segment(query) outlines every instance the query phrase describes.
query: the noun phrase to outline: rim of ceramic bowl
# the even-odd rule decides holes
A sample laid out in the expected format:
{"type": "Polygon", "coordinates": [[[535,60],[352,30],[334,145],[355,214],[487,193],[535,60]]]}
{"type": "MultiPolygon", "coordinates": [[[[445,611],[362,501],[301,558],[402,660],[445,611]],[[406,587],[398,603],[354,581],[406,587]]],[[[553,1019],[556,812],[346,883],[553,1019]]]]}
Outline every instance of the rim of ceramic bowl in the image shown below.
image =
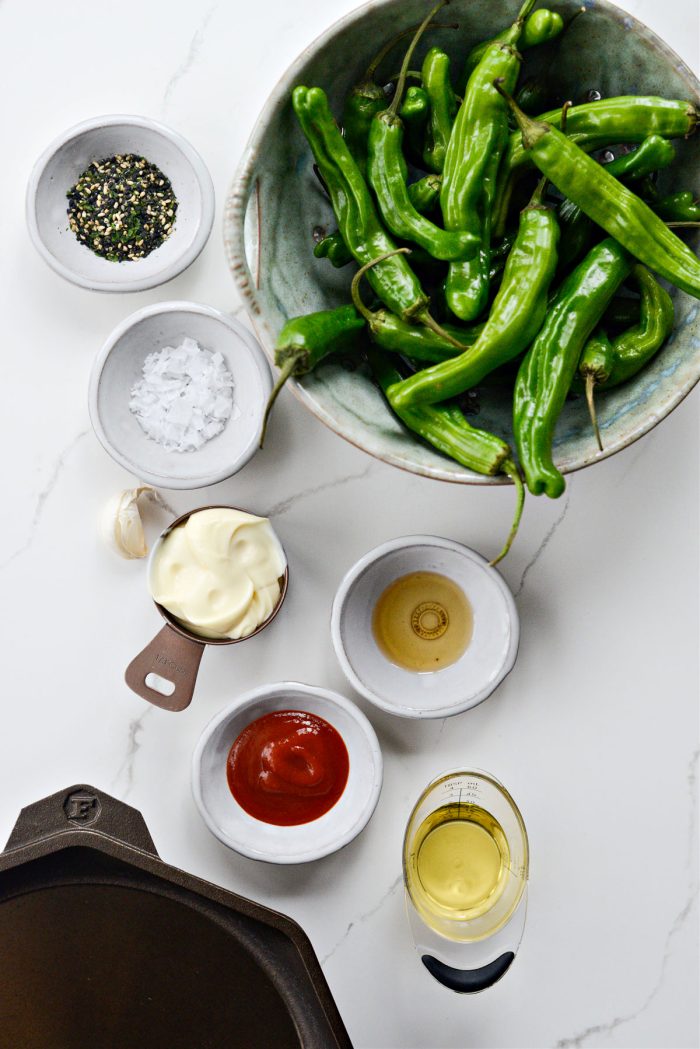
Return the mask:
{"type": "MultiPolygon", "coordinates": [[[[275,337],[268,327],[258,301],[256,283],[249,269],[245,244],[245,220],[255,179],[256,156],[272,116],[288,103],[292,84],[308,61],[329,45],[340,32],[362,21],[370,12],[394,6],[401,8],[400,0],[370,0],[333,23],[313,40],[295,59],[276,83],[255,122],[227,195],[223,217],[224,241],[228,264],[265,353],[274,362],[275,337]]],[[[302,383],[291,377],[287,384],[296,398],[317,418],[340,437],[372,457],[416,475],[459,484],[490,485],[513,484],[504,474],[486,476],[467,471],[462,474],[447,473],[436,466],[425,466],[388,451],[369,449],[352,437],[307,392],[302,383]]],[[[634,443],[651,430],[680,404],[700,380],[700,358],[695,370],[685,382],[674,389],[661,407],[601,451],[594,447],[588,454],[556,464],[563,474],[569,474],[606,459],[634,443]]],[[[595,7],[640,37],[687,81],[689,99],[700,106],[700,82],[690,67],[651,29],[628,12],[606,0],[595,0],[595,7]]]]}
{"type": "Polygon", "coordinates": [[[209,238],[213,224],[215,209],[215,195],[211,176],[201,156],[181,134],[158,121],[138,115],[114,114],[89,118],[65,130],[50,143],[34,164],[28,182],[25,201],[26,219],[31,239],[38,252],[51,268],[62,277],[72,283],[90,290],[118,293],[144,290],[158,286],[174,278],[192,264],[202,251],[209,238]],[[127,125],[141,128],[166,138],[175,146],[194,173],[200,188],[201,203],[195,237],[183,252],[160,270],[147,277],[103,280],[88,277],[67,266],[50,251],[43,240],[36,215],[36,200],[39,183],[46,169],[58,151],[69,142],[93,130],[117,125],[127,125]]]}
{"type": "MultiPolygon", "coordinates": [[[[264,401],[268,399],[272,386],[269,364],[258,342],[249,330],[236,319],[211,306],[184,300],[172,300],[148,305],[129,315],[114,328],[94,360],[89,381],[88,404],[90,419],[95,433],[103,447],[114,460],[131,474],[155,486],[173,490],[195,490],[213,485],[231,477],[247,464],[259,448],[259,428],[242,451],[239,456],[214,472],[188,478],[184,481],[155,473],[145,469],[134,470],[134,464],[113,445],[107,436],[101,421],[98,392],[102,372],[107,359],[124,335],[133,327],[144,319],[161,314],[180,312],[208,316],[220,322],[245,344],[260,375],[265,393],[264,401]]],[[[264,409],[262,404],[260,415],[261,426],[264,409]]]]}
{"type": "Polygon", "coordinates": [[[337,590],[332,604],[330,628],[333,646],[340,666],[352,687],[371,703],[387,713],[406,719],[426,720],[451,717],[481,704],[499,687],[512,670],[518,655],[520,636],[519,616],[512,592],[499,572],[477,551],[457,541],[434,535],[419,534],[398,537],[381,544],[362,556],[345,574],[337,590]],[[510,626],[508,649],[496,677],[477,693],[467,699],[429,710],[409,708],[390,702],[371,690],[358,676],[347,656],[341,633],[341,620],[348,596],[358,579],[374,564],[395,550],[426,546],[449,550],[485,569],[503,597],[510,626]]]}
{"type": "Polygon", "coordinates": [[[366,826],[376,809],[383,782],[383,757],[377,736],[371,722],[355,703],[333,690],[292,680],[287,680],[259,686],[239,696],[213,717],[205,727],[198,740],[193,753],[191,768],[191,784],[194,801],[205,824],[213,835],[227,847],[252,859],[282,865],[305,863],[333,854],[354,840],[366,826]],[[342,709],[356,722],[368,743],[374,775],[369,797],[350,828],[325,848],[308,849],[302,852],[281,855],[244,846],[230,838],[213,818],[204,801],[201,785],[202,757],[205,748],[222,724],[235,712],[240,713],[257,705],[260,701],[282,695],[288,692],[309,695],[342,709]]]}

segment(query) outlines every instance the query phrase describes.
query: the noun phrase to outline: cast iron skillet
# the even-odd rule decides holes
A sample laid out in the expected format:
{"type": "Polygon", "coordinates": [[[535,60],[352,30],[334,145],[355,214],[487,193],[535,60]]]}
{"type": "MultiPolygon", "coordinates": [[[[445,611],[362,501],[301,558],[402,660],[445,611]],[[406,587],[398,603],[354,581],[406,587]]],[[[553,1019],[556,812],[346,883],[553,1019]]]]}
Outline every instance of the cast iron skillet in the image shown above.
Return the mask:
{"type": "Polygon", "coordinates": [[[2,1045],[18,1049],[346,1049],[353,1048],[311,945],[303,930],[287,917],[173,868],[160,860],[141,813],[92,787],[78,784],[23,809],[0,859],[0,1028],[2,1045]]]}

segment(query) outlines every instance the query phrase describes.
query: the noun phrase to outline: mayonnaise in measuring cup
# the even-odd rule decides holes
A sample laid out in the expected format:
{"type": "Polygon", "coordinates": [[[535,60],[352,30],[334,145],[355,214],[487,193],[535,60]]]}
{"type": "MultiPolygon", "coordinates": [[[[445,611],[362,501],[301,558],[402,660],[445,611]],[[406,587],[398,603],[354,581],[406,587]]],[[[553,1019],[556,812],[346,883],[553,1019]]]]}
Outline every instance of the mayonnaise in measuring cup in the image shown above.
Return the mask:
{"type": "Polygon", "coordinates": [[[216,507],[193,512],[186,521],[169,532],[155,549],[149,573],[149,586],[152,597],[192,632],[206,638],[238,639],[248,636],[271,615],[280,597],[279,579],[286,569],[286,559],[280,543],[268,520],[235,509],[216,507]]]}

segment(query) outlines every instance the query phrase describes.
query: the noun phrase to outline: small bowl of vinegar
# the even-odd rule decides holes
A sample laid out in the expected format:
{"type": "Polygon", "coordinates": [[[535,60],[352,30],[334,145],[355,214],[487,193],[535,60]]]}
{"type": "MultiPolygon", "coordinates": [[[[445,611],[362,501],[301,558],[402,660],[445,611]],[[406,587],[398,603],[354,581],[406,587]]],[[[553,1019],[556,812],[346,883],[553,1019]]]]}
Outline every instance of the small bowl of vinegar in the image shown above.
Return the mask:
{"type": "Polygon", "coordinates": [[[350,684],[369,701],[389,713],[408,718],[442,718],[458,714],[482,702],[497,688],[515,664],[519,641],[519,620],[513,597],[500,574],[477,552],[450,539],[418,534],[392,540],[367,553],[348,571],[335,595],[331,617],[331,634],[337,658],[350,684]]]}

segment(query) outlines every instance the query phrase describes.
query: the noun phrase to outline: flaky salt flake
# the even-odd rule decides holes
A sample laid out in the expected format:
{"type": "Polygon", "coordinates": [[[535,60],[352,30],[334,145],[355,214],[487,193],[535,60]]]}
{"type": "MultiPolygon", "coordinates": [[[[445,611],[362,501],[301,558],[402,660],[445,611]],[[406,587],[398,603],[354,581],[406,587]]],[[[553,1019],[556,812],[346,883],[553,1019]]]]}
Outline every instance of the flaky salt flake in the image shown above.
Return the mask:
{"type": "MultiPolygon", "coordinates": [[[[234,409],[233,398],[234,381],[222,354],[199,347],[195,340],[186,337],[178,347],[168,346],[148,354],[143,363],[142,377],[133,387],[130,393],[129,407],[148,437],[168,450],[183,452],[196,450],[223,430],[234,409]]],[[[236,408],[235,417],[241,416],[236,408]]]]}

